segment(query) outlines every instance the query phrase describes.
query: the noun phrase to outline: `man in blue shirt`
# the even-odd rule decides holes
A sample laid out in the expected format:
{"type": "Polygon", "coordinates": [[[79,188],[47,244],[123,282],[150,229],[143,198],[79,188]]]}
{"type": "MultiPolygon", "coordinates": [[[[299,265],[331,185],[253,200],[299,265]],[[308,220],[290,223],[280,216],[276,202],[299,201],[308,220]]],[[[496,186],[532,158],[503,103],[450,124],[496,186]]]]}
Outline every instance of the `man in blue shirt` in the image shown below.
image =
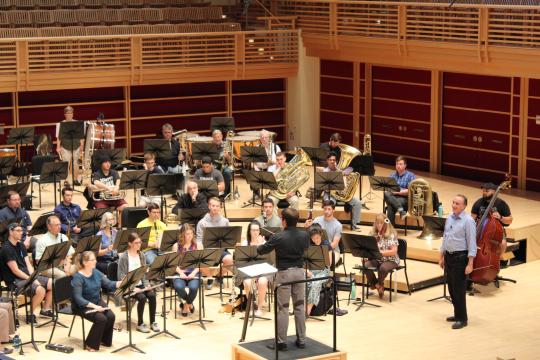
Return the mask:
{"type": "Polygon", "coordinates": [[[467,326],[466,293],[467,279],[467,275],[473,271],[473,261],[476,255],[477,250],[476,237],[476,225],[471,215],[464,211],[467,205],[467,198],[463,195],[458,195],[453,199],[452,206],[452,213],[446,220],[443,242],[440,251],[439,265],[445,270],[448,286],[454,309],[454,316],[450,316],[446,320],[450,322],[454,322],[451,329],[460,329],[467,326]]]}
{"type": "Polygon", "coordinates": [[[406,217],[408,205],[408,187],[410,182],[417,177],[411,172],[407,170],[407,161],[405,157],[400,155],[401,156],[396,157],[395,164],[395,171],[388,177],[395,179],[400,187],[400,191],[385,191],[384,195],[384,199],[387,205],[387,215],[393,225],[395,225],[395,216],[397,212],[403,220],[406,217]]]}
{"type": "Polygon", "coordinates": [[[81,214],[81,210],[80,206],[72,202],[73,194],[73,189],[69,187],[64,187],[62,190],[62,200],[54,209],[54,214],[57,215],[61,222],[61,232],[67,235],[69,228],[70,238],[75,244],[82,238],[94,235],[92,227],[80,228],[76,226],[81,214]]]}

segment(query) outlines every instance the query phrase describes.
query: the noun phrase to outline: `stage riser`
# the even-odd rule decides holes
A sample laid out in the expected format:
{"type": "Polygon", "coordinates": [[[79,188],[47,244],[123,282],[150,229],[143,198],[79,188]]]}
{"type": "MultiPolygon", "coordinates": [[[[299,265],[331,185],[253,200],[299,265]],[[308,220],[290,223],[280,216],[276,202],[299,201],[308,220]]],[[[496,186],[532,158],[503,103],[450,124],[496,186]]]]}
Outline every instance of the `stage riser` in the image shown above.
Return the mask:
{"type": "MultiPolygon", "coordinates": [[[[232,360],[267,360],[266,358],[262,357],[251,351],[241,347],[235,343],[232,347],[232,360]]],[[[338,352],[327,354],[309,357],[298,358],[304,360],[347,360],[347,352],[338,351],[338,352]]]]}

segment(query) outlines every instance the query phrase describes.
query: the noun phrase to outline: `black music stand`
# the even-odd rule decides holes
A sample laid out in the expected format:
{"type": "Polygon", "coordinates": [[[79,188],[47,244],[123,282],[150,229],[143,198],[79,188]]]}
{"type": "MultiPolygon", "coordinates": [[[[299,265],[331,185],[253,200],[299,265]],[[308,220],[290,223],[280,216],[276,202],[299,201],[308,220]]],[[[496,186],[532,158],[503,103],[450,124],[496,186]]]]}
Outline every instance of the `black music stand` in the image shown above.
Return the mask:
{"type": "Polygon", "coordinates": [[[171,147],[169,141],[164,139],[145,139],[143,144],[144,152],[152,152],[156,154],[156,158],[168,158],[172,157],[171,147]]]}
{"type": "Polygon", "coordinates": [[[18,183],[6,185],[4,187],[0,188],[0,206],[7,206],[7,199],[9,195],[8,194],[11,190],[15,191],[20,194],[21,199],[26,196],[27,193],[30,186],[30,182],[21,182],[23,183],[18,183]]]}
{"type": "MultiPolygon", "coordinates": [[[[33,127],[20,127],[16,128],[12,128],[9,133],[6,142],[7,145],[16,145],[17,152],[19,155],[23,144],[24,145],[27,145],[33,144],[35,128],[33,127]]],[[[24,162],[19,159],[14,164],[15,169],[20,168],[24,168],[25,165],[24,162]]],[[[25,158],[28,158],[28,146],[25,146],[25,158]]],[[[26,176],[28,172],[24,170],[22,176],[26,176]]]]}
{"type": "MultiPolygon", "coordinates": [[[[253,189],[259,189],[261,195],[261,199],[265,199],[264,192],[265,189],[272,190],[277,190],[278,186],[274,174],[270,172],[262,171],[248,170],[244,170],[244,174],[247,181],[253,189]]],[[[251,201],[241,206],[244,207],[251,205],[260,205],[255,202],[254,193],[251,201]]],[[[261,201],[261,212],[263,209],[263,205],[261,201]]]]}
{"type": "Polygon", "coordinates": [[[195,180],[198,186],[199,192],[205,195],[206,199],[208,199],[211,197],[219,197],[219,194],[217,182],[214,180],[195,180]]]}
{"type": "Polygon", "coordinates": [[[160,252],[164,253],[172,251],[172,249],[175,243],[177,243],[180,231],[179,229],[176,229],[172,230],[165,230],[163,233],[160,246],[160,252]]]}
{"type": "Polygon", "coordinates": [[[176,184],[175,180],[176,178],[174,174],[153,174],[148,176],[147,187],[147,195],[152,196],[160,196],[161,202],[160,210],[162,220],[164,217],[164,207],[165,209],[164,195],[172,195],[176,194],[176,184]]]}
{"type": "Polygon", "coordinates": [[[145,188],[147,181],[149,173],[147,170],[133,170],[129,171],[124,171],[121,175],[120,184],[119,188],[122,190],[132,189],[134,198],[134,205],[137,206],[136,199],[136,190],[145,188]]]}
{"type": "MultiPolygon", "coordinates": [[[[108,158],[111,162],[111,168],[115,169],[120,165],[122,165],[126,159],[126,148],[117,148],[113,149],[99,149],[95,150],[92,156],[92,165],[96,163],[96,159],[108,158]]],[[[92,166],[92,170],[97,171],[99,167],[98,165],[95,169],[93,165],[92,166]]]]}
{"type": "Polygon", "coordinates": [[[179,214],[180,222],[183,224],[187,223],[196,226],[199,221],[208,213],[208,209],[195,208],[189,209],[185,208],[179,210],[179,214]]]}
{"type": "Polygon", "coordinates": [[[399,186],[394,178],[379,176],[369,176],[369,180],[372,190],[383,190],[382,205],[382,212],[385,212],[385,203],[384,194],[387,190],[396,191],[401,191],[399,186]]]}
{"type": "Polygon", "coordinates": [[[251,164],[252,163],[262,162],[264,163],[268,162],[268,157],[264,148],[259,146],[243,146],[240,148],[241,152],[241,159],[243,163],[251,164]]]}
{"type": "MultiPolygon", "coordinates": [[[[85,138],[85,129],[83,121],[61,121],[59,131],[59,138],[63,148],[73,153],[73,151],[81,146],[80,141],[85,138]]],[[[72,186],[74,183],[74,167],[78,159],[74,159],[74,156],[71,156],[72,182],[72,186]]]]}
{"type": "MultiPolygon", "coordinates": [[[[155,279],[160,281],[164,286],[166,283],[166,278],[172,276],[176,273],[176,269],[179,263],[180,257],[180,253],[176,252],[166,254],[158,255],[150,266],[147,277],[150,280],[155,279]]],[[[167,319],[166,304],[166,296],[162,296],[163,303],[162,307],[163,329],[159,332],[148,337],[149,339],[162,334],[168,335],[176,339],[181,339],[167,330],[166,319],[167,319]]]]}
{"type": "Polygon", "coordinates": [[[193,160],[201,160],[205,157],[209,157],[211,159],[212,163],[219,158],[219,153],[216,147],[213,143],[193,142],[192,145],[192,154],[191,156],[193,160]]]}
{"type": "Polygon", "coordinates": [[[282,231],[283,229],[280,227],[261,227],[261,235],[263,235],[267,240],[271,235],[275,235],[274,234],[282,231]]]}
{"type": "Polygon", "coordinates": [[[429,240],[441,238],[443,236],[446,220],[446,218],[435,216],[430,216],[424,215],[422,216],[424,224],[422,233],[417,237],[424,240],[429,240]]]}
{"type": "MultiPolygon", "coordinates": [[[[267,254],[261,255],[257,253],[257,246],[236,246],[234,253],[234,261],[236,269],[236,277],[243,282],[246,279],[254,280],[265,275],[256,276],[255,278],[251,278],[241,272],[240,268],[247,266],[263,263],[274,264],[275,262],[275,253],[271,252],[267,254]]],[[[254,298],[255,281],[253,281],[250,291],[247,295],[247,305],[245,311],[245,316],[240,319],[244,320],[242,335],[239,342],[244,342],[247,330],[247,325],[250,318],[250,326],[253,325],[255,318],[263,320],[272,320],[268,318],[255,315],[254,298]]]]}
{"type": "MultiPolygon", "coordinates": [[[[55,270],[62,262],[66,258],[71,247],[71,242],[67,241],[52,245],[46,247],[40,260],[35,270],[37,273],[41,273],[51,268],[51,278],[52,286],[53,304],[56,303],[55,292],[55,270]]],[[[53,306],[53,318],[46,322],[37,326],[39,328],[53,322],[53,329],[49,341],[50,344],[57,324],[65,328],[69,328],[67,326],[59,322],[58,319],[59,314],[55,311],[57,307],[53,306]]]]}
{"type": "MultiPolygon", "coordinates": [[[[203,244],[204,248],[218,248],[222,251],[228,248],[234,248],[237,243],[240,242],[242,229],[242,226],[225,226],[223,227],[205,227],[203,235],[203,244]]],[[[223,293],[223,282],[221,280],[218,293],[208,294],[206,296],[220,295],[220,300],[223,304],[223,294],[230,295],[230,293],[223,293]]],[[[219,276],[222,276],[222,262],[219,260],[219,276]]]]}
{"type": "MultiPolygon", "coordinates": [[[[37,347],[37,343],[46,343],[46,341],[35,340],[35,334],[34,327],[35,329],[34,321],[30,321],[31,333],[30,331],[31,336],[30,341],[24,342],[20,345],[19,355],[24,355],[23,347],[26,345],[31,344],[36,351],[39,352],[39,348],[37,347]]],[[[39,274],[39,273],[36,269],[26,281],[23,286],[15,291],[15,297],[25,293],[29,292],[33,282],[34,282],[39,274]]],[[[33,316],[34,312],[34,309],[32,301],[30,301],[30,312],[33,316]]]]}
{"type": "Polygon", "coordinates": [[[95,209],[87,210],[82,211],[77,221],[77,225],[80,229],[85,228],[92,227],[93,234],[97,233],[97,229],[100,227],[97,225],[101,220],[102,215],[107,212],[111,212],[115,211],[111,208],[103,208],[99,209],[95,209]]]}
{"type": "Polygon", "coordinates": [[[116,350],[112,351],[112,353],[118,352],[127,348],[131,348],[131,349],[139,352],[145,354],[145,352],[138,348],[132,341],[131,316],[131,303],[133,294],[132,291],[133,287],[137,284],[143,279],[145,274],[148,267],[146,266],[141,266],[139,268],[129,272],[124,278],[121,283],[117,288],[114,294],[115,297],[123,297],[125,301],[126,305],[126,316],[127,326],[129,337],[129,343],[116,350]]]}
{"type": "Polygon", "coordinates": [[[48,232],[47,224],[47,220],[49,216],[53,215],[54,213],[50,212],[52,213],[47,213],[40,215],[36,221],[34,223],[32,227],[28,232],[27,236],[32,236],[44,234],[48,232]]]}
{"type": "MultiPolygon", "coordinates": [[[[330,172],[315,172],[315,177],[314,175],[315,181],[315,185],[313,193],[317,192],[327,192],[328,197],[330,200],[330,190],[343,190],[344,188],[343,174],[339,171],[332,171],[330,172]]],[[[324,194],[323,199],[324,201],[324,194]]]]}
{"type": "Polygon", "coordinates": [[[92,236],[86,237],[79,240],[75,249],[75,253],[79,254],[86,251],[90,251],[94,252],[95,256],[97,257],[101,246],[101,242],[102,236],[100,235],[94,235],[92,236]]]}
{"type": "Polygon", "coordinates": [[[443,294],[440,296],[427,300],[427,302],[430,302],[442,299],[452,303],[452,300],[450,296],[448,295],[447,294],[447,275],[446,268],[444,268],[443,271],[443,294]]]}
{"type": "MultiPolygon", "coordinates": [[[[304,262],[305,276],[307,280],[308,270],[323,270],[330,266],[329,250],[327,246],[321,245],[320,246],[314,245],[310,245],[304,252],[304,262]]],[[[325,320],[320,318],[311,316],[307,312],[307,306],[306,308],[306,319],[314,319],[319,321],[323,321],[325,320]]],[[[308,290],[306,285],[305,290],[305,300],[308,296],[308,290]]],[[[325,302],[329,299],[325,298],[325,302]]],[[[322,241],[322,235],[321,238],[322,241]]]]}
{"type": "MultiPolygon", "coordinates": [[[[353,169],[353,171],[360,174],[359,191],[359,198],[361,201],[363,197],[362,194],[362,176],[372,176],[375,174],[375,170],[373,158],[372,154],[365,154],[363,155],[359,155],[353,158],[350,165],[353,169]]],[[[361,206],[367,210],[371,210],[365,205],[363,201],[361,206]]],[[[369,193],[364,196],[368,196],[369,193]]]]}
{"type": "MultiPolygon", "coordinates": [[[[40,177],[40,182],[46,183],[47,182],[52,182],[54,190],[54,204],[57,205],[57,189],[56,184],[62,181],[67,179],[68,173],[68,161],[61,161],[59,162],[48,162],[44,163],[42,169],[40,177]]],[[[72,170],[72,179],[74,175],[72,170]]]]}
{"type": "MultiPolygon", "coordinates": [[[[215,263],[220,262],[221,249],[209,248],[202,250],[197,250],[185,252],[182,256],[178,265],[182,269],[193,269],[197,268],[199,277],[201,273],[200,269],[214,266],[215,263]]],[[[205,331],[206,329],[204,323],[210,323],[214,320],[203,319],[202,316],[203,310],[202,299],[204,287],[200,277],[199,288],[199,315],[197,320],[189,321],[182,324],[186,325],[194,323],[198,323],[205,331]]]]}
{"type": "Polygon", "coordinates": [[[13,167],[17,158],[16,156],[9,156],[5,157],[0,157],[0,186],[4,186],[4,176],[5,178],[6,183],[8,183],[8,177],[11,173],[13,169],[13,167]]]}
{"type": "Polygon", "coordinates": [[[217,129],[221,131],[224,136],[230,131],[234,131],[235,129],[235,125],[234,118],[232,117],[211,117],[210,122],[210,128],[212,132],[217,129]]]}
{"type": "MultiPolygon", "coordinates": [[[[326,166],[327,164],[328,151],[322,148],[314,147],[301,147],[302,150],[307,154],[311,161],[311,164],[313,168],[313,173],[316,174],[316,166],[326,166]]],[[[313,187],[314,185],[314,190],[312,194],[311,204],[313,204],[315,199],[315,187],[316,185],[315,180],[315,176],[313,182],[314,180],[313,187]]]]}
{"type": "Polygon", "coordinates": [[[14,218],[5,220],[0,222],[0,235],[1,243],[3,244],[8,238],[8,228],[9,224],[14,223],[21,223],[22,219],[21,217],[17,217],[19,218],[14,218]]]}
{"type": "Polygon", "coordinates": [[[113,245],[113,250],[115,250],[119,253],[122,253],[126,251],[128,247],[128,238],[130,234],[134,232],[138,234],[142,242],[141,246],[141,250],[147,249],[151,228],[152,227],[143,227],[139,228],[123,229],[118,231],[115,239],[113,245]]]}
{"type": "Polygon", "coordinates": [[[362,258],[362,266],[355,266],[355,269],[362,270],[362,295],[361,300],[352,303],[357,306],[356,312],[364,305],[369,305],[375,307],[380,307],[380,305],[367,302],[365,300],[368,294],[368,290],[365,285],[365,271],[368,270],[377,271],[377,269],[373,267],[365,267],[365,258],[374,259],[380,259],[381,255],[378,247],[376,238],[374,236],[370,236],[347,233],[342,233],[342,238],[346,250],[351,253],[353,256],[362,258]]]}

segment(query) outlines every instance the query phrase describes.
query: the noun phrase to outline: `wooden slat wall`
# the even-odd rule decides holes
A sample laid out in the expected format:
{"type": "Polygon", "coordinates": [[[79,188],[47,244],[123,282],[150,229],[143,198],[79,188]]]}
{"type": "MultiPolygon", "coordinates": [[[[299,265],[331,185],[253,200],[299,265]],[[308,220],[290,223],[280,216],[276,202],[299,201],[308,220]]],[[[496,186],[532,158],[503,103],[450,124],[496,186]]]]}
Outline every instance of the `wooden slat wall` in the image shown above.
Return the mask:
{"type": "Polygon", "coordinates": [[[533,190],[540,191],[540,120],[536,120],[540,113],[540,79],[529,79],[529,89],[527,122],[527,138],[521,141],[526,141],[526,188],[533,190]]]}

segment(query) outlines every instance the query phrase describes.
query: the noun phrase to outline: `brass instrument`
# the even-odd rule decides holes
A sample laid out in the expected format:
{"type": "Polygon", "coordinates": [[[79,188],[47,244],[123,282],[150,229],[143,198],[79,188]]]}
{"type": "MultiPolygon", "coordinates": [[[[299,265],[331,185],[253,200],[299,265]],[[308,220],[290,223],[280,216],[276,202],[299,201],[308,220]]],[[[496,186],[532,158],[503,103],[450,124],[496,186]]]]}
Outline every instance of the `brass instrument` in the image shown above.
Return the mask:
{"type": "Polygon", "coordinates": [[[231,130],[227,132],[226,139],[223,143],[223,159],[221,160],[222,164],[221,164],[223,169],[228,168],[233,174],[235,170],[233,156],[234,151],[233,147],[232,138],[235,136],[234,131],[231,130]],[[225,153],[228,153],[230,160],[225,159],[225,153]]]}
{"type": "Polygon", "coordinates": [[[372,142],[371,135],[369,134],[365,134],[363,140],[363,155],[371,155],[372,151],[372,142]]]}
{"type": "MultiPolygon", "coordinates": [[[[345,188],[342,190],[331,190],[330,195],[339,201],[348,202],[352,199],[355,194],[358,187],[360,178],[360,174],[356,172],[352,172],[349,174],[344,176],[345,188]]],[[[359,150],[349,145],[343,144],[338,144],[341,150],[341,154],[339,163],[337,164],[337,168],[342,171],[346,169],[349,165],[351,163],[352,159],[361,154],[359,150]]]]}
{"type": "Polygon", "coordinates": [[[413,216],[420,217],[426,215],[433,215],[434,211],[432,201],[432,191],[431,186],[426,180],[421,178],[418,178],[410,182],[408,189],[408,203],[409,213],[413,216]]]}
{"type": "Polygon", "coordinates": [[[286,198],[288,193],[295,192],[304,184],[309,180],[310,176],[309,171],[304,167],[307,165],[311,165],[311,161],[308,155],[299,147],[296,151],[297,153],[290,162],[286,164],[285,168],[280,171],[276,177],[276,181],[278,185],[277,190],[272,190],[269,195],[281,200],[286,198]]]}
{"type": "Polygon", "coordinates": [[[172,133],[172,137],[178,141],[180,142],[180,141],[183,137],[184,139],[186,135],[185,134],[189,131],[186,129],[181,129],[183,130],[179,130],[172,133]]]}
{"type": "Polygon", "coordinates": [[[94,201],[109,201],[120,200],[125,198],[126,194],[125,190],[119,190],[117,194],[113,194],[113,192],[109,190],[98,190],[100,191],[95,191],[92,193],[92,197],[94,201]]]}
{"type": "Polygon", "coordinates": [[[164,222],[168,225],[178,225],[181,223],[178,215],[173,213],[169,213],[171,214],[166,215],[164,222]]]}

